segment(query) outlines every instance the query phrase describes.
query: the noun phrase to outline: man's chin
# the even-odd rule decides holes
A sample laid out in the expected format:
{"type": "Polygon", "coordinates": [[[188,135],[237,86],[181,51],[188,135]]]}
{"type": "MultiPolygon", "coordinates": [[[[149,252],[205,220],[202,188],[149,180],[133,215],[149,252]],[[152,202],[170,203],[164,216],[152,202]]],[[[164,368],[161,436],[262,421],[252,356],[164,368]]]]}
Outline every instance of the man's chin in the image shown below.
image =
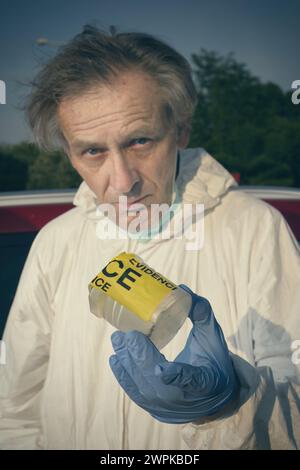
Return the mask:
{"type": "Polygon", "coordinates": [[[121,229],[126,231],[133,232],[139,229],[139,231],[148,229],[151,223],[150,211],[148,207],[140,211],[123,211],[117,214],[117,224],[121,229]]]}

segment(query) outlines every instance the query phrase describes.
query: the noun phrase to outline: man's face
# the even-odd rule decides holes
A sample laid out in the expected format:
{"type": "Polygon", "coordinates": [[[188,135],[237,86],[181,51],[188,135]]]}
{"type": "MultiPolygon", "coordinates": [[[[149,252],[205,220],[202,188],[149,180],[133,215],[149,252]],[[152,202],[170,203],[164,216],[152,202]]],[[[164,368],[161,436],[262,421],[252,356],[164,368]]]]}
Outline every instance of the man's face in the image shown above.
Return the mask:
{"type": "MultiPolygon", "coordinates": [[[[158,86],[152,78],[140,72],[131,72],[122,73],[110,86],[101,85],[78,97],[67,98],[59,106],[58,115],[62,131],[68,144],[68,155],[73,166],[96,195],[99,203],[113,204],[118,218],[119,210],[119,196],[127,196],[129,212],[131,203],[139,203],[145,205],[149,213],[151,204],[171,203],[176,166],[177,150],[187,144],[188,136],[186,132],[179,140],[174,130],[163,118],[162,105],[158,86]]],[[[137,216],[128,212],[127,223],[137,216]]]]}

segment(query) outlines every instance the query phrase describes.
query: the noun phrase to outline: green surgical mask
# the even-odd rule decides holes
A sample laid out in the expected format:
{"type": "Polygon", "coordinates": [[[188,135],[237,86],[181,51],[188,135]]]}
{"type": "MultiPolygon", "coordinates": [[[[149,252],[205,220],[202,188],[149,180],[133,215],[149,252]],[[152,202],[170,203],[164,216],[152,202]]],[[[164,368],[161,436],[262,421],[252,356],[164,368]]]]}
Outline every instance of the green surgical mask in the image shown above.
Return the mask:
{"type": "Polygon", "coordinates": [[[165,211],[162,216],[159,224],[153,227],[143,230],[138,233],[131,233],[128,231],[126,232],[128,237],[131,239],[137,240],[142,243],[145,243],[153,238],[164,229],[174,216],[177,211],[181,205],[179,198],[178,190],[176,182],[174,182],[173,188],[173,194],[172,203],[169,209],[165,211]]]}

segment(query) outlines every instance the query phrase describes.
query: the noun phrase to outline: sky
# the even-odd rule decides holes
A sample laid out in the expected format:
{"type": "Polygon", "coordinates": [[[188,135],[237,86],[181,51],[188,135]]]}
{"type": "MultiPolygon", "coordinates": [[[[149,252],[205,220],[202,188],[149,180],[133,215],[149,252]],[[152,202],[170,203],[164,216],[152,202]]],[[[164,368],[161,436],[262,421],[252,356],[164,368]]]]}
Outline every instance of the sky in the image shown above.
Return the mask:
{"type": "Polygon", "coordinates": [[[289,90],[293,81],[300,78],[299,48],[300,44],[300,0],[152,0],[148,2],[140,0],[44,0],[32,1],[1,0],[0,9],[0,79],[6,83],[6,104],[0,104],[0,143],[15,143],[31,138],[31,134],[25,122],[24,114],[21,108],[29,91],[28,84],[39,69],[41,63],[55,54],[55,45],[64,43],[81,31],[84,24],[91,22],[108,31],[109,25],[115,25],[119,31],[127,32],[131,30],[150,33],[167,42],[181,53],[188,59],[202,48],[217,51],[221,56],[233,52],[237,60],[246,64],[251,73],[259,78],[264,82],[271,81],[279,85],[285,90],[289,90]],[[52,42],[51,46],[39,46],[36,41],[43,36],[52,42]]]}

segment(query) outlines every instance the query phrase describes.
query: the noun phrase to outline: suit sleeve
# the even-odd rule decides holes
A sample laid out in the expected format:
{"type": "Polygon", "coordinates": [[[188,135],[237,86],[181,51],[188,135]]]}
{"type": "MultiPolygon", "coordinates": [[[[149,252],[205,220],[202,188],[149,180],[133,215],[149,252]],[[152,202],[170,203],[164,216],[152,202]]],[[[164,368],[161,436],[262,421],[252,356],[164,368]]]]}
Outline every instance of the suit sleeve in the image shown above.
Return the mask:
{"type": "Polygon", "coordinates": [[[249,263],[248,310],[245,316],[248,330],[251,329],[254,365],[235,355],[231,355],[240,385],[240,393],[236,402],[220,416],[205,423],[189,423],[182,428],[182,436],[189,449],[300,449],[300,381],[299,377],[300,347],[300,256],[298,244],[287,223],[276,209],[268,207],[265,212],[261,227],[256,233],[255,251],[251,255],[249,263]]]}

